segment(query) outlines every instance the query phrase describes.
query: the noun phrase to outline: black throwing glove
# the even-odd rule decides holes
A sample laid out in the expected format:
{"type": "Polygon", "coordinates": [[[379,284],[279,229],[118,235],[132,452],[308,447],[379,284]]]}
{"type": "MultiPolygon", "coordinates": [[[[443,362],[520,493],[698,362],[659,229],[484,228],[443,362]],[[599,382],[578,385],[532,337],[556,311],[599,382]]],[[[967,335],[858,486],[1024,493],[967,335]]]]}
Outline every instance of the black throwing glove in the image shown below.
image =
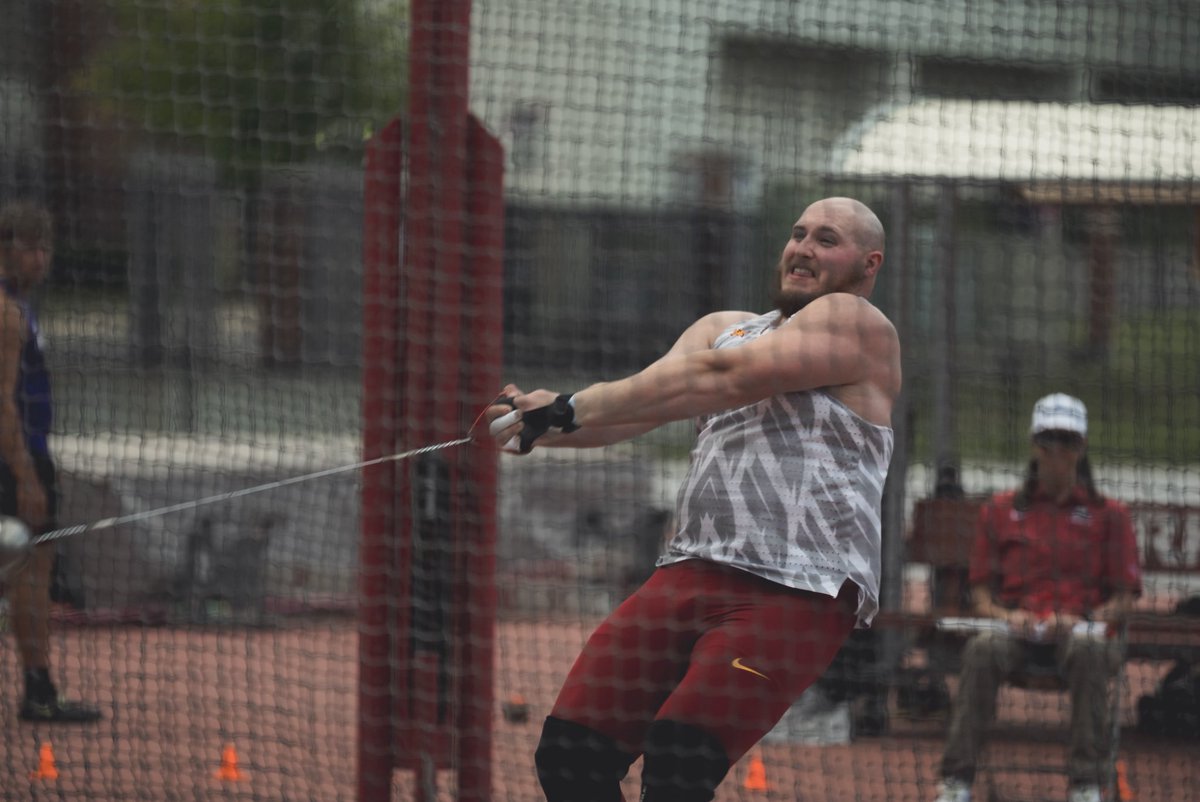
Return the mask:
{"type": "MultiPolygon", "coordinates": [[[[574,409],[569,402],[571,395],[563,394],[558,396],[552,404],[523,412],[521,418],[524,425],[520,435],[520,453],[529,453],[535,440],[553,428],[569,434],[580,427],[575,421],[574,409]]],[[[504,399],[508,403],[512,404],[512,399],[504,399]]]]}

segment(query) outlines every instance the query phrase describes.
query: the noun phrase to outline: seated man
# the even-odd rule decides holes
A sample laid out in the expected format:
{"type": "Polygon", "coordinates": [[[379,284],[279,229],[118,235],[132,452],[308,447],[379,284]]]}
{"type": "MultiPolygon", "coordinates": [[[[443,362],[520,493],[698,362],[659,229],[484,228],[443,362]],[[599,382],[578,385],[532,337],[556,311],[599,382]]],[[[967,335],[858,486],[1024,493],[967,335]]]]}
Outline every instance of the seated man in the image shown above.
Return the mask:
{"type": "Polygon", "coordinates": [[[1132,521],[1124,505],[1098,495],[1086,456],[1087,412],[1081,400],[1056,393],[1036,402],[1032,419],[1032,457],[1024,485],[1018,490],[998,494],[981,508],[969,569],[972,602],[977,615],[1006,624],[983,630],[967,643],[941,768],[942,780],[937,802],[969,802],[976,765],[986,731],[993,718],[999,685],[1033,662],[1048,658],[1068,688],[1071,706],[1068,766],[1071,802],[1099,802],[1111,768],[1111,730],[1108,684],[1123,660],[1113,625],[1126,616],[1141,588],[1141,575],[1132,521]]]}

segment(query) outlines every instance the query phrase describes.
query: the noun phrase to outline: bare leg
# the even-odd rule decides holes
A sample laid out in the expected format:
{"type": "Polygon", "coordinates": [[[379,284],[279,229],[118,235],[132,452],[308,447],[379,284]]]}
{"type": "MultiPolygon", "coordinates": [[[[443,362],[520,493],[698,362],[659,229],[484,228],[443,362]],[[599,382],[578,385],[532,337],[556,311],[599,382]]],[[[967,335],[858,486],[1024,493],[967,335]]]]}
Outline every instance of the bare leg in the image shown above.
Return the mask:
{"type": "Polygon", "coordinates": [[[8,598],[10,606],[10,620],[23,668],[27,670],[49,667],[49,615],[50,599],[49,592],[54,556],[54,547],[50,544],[42,544],[34,549],[30,558],[15,575],[9,578],[8,598]]]}

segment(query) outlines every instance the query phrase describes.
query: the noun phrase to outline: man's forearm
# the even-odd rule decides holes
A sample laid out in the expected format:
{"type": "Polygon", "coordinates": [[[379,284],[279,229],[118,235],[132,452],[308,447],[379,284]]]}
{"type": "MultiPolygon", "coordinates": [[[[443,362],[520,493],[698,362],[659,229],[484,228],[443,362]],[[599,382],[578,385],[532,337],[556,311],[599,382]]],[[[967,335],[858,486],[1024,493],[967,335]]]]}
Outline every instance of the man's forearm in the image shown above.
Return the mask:
{"type": "Polygon", "coordinates": [[[535,443],[537,447],[578,448],[591,448],[611,445],[629,440],[655,428],[655,424],[626,424],[584,427],[566,434],[552,430],[538,439],[535,443]]]}
{"type": "Polygon", "coordinates": [[[740,387],[731,375],[732,361],[727,352],[709,350],[692,353],[675,358],[660,360],[639,373],[621,380],[596,384],[577,392],[574,397],[577,422],[583,427],[640,424],[657,425],[741,406],[763,397],[740,387]]]}

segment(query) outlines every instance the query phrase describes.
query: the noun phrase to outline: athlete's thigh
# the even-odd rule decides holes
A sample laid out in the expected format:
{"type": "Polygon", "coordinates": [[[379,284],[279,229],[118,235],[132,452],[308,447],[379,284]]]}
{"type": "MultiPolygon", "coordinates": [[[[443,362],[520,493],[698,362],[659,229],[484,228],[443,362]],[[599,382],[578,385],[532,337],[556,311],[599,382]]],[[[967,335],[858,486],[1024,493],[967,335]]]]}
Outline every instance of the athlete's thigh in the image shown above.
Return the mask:
{"type": "Polygon", "coordinates": [[[659,711],[658,718],[682,721],[704,729],[719,738],[733,763],[769,731],[802,693],[825,671],[855,625],[855,615],[845,593],[838,599],[818,594],[786,590],[762,594],[758,600],[730,610],[696,642],[687,674],[659,711]]]}
{"type": "Polygon", "coordinates": [[[681,573],[670,568],[656,570],[648,581],[616,609],[592,634],[570,670],[550,715],[587,726],[614,739],[621,749],[632,754],[640,753],[644,734],[659,707],[686,670],[688,651],[698,634],[676,581],[681,573]]]}

